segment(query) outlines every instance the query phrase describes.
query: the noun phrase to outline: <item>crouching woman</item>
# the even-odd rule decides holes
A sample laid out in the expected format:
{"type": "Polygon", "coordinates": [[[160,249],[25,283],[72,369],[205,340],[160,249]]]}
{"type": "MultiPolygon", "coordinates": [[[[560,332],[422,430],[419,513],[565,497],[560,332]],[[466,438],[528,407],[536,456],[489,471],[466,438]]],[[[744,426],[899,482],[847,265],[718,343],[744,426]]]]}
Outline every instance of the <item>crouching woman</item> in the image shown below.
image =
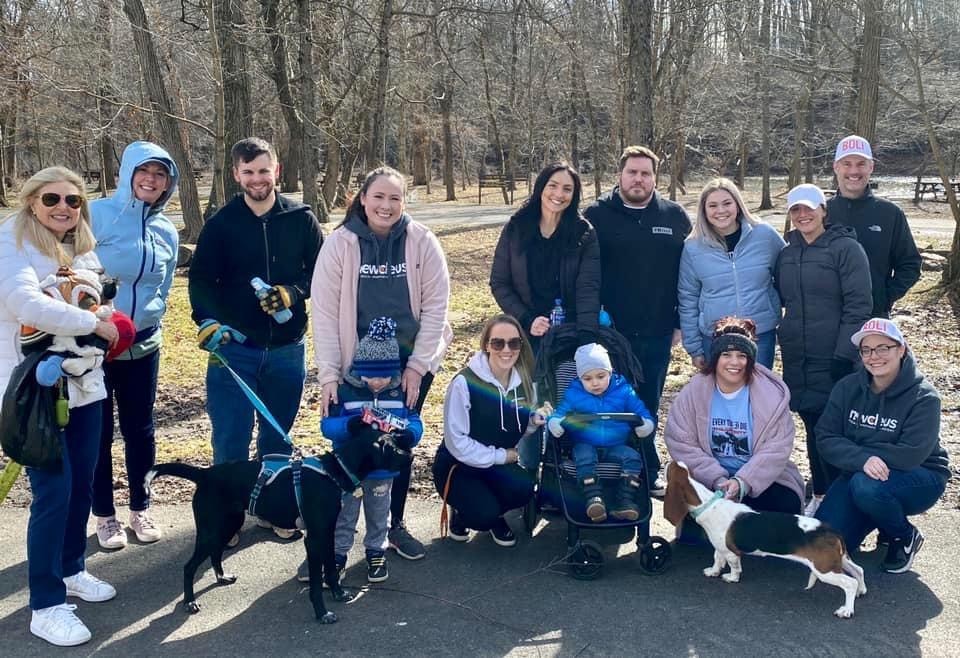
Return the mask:
{"type": "Polygon", "coordinates": [[[842,472],[830,488],[816,516],[842,533],[850,550],[855,550],[874,527],[889,544],[882,568],[889,573],[901,573],[909,570],[923,542],[923,535],[907,518],[930,509],[943,494],[950,472],[948,457],[939,440],[941,401],[937,391],[918,369],[914,357],[896,324],[884,318],[869,319],[851,338],[862,359],[863,369],[840,380],[833,389],[824,412],[816,427],[818,447],[824,460],[842,472]]]}
{"type": "Polygon", "coordinates": [[[481,335],[480,349],[452,380],[447,390],[444,408],[444,439],[437,452],[433,467],[434,480],[437,490],[453,510],[449,526],[449,538],[458,541],[468,541],[470,530],[488,531],[499,546],[514,546],[516,538],[503,516],[509,510],[524,506],[533,495],[534,483],[531,474],[519,465],[518,442],[545,422],[543,413],[533,412],[529,405],[533,359],[532,352],[517,320],[510,315],[497,315],[486,322],[481,335]]]}
{"type": "Polygon", "coordinates": [[[725,318],[718,322],[712,338],[710,359],[704,372],[696,375],[680,392],[671,406],[664,434],[665,443],[672,459],[686,463],[692,477],[708,488],[722,490],[727,498],[746,504],[758,511],[772,511],[796,514],[800,512],[803,481],[797,467],[790,459],[794,444],[795,430],[789,407],[790,396],[786,384],[774,373],[756,362],[757,348],[754,322],[745,319],[725,318]]]}

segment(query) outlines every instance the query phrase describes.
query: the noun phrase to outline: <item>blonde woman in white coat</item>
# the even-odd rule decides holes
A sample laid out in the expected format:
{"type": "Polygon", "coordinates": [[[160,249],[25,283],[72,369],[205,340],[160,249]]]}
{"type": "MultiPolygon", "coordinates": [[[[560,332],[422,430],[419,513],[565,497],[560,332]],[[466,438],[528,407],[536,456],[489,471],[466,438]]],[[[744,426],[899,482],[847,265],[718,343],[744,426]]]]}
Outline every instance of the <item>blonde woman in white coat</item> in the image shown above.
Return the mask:
{"type": "MultiPolygon", "coordinates": [[[[116,596],[115,588],[87,573],[84,562],[87,523],[91,506],[92,481],[98,450],[101,420],[101,403],[105,395],[100,368],[91,373],[101,383],[93,393],[68,384],[71,405],[69,420],[61,434],[62,468],[56,472],[27,467],[32,496],[27,535],[28,573],[32,614],[30,629],[33,634],[58,646],[78,645],[90,639],[90,632],[73,612],[76,606],[67,604],[67,595],[87,601],[105,601],[116,596]]],[[[20,356],[18,339],[21,323],[54,335],[79,336],[94,333],[113,344],[118,340],[115,325],[101,321],[92,313],[44,294],[39,282],[62,266],[99,271],[101,266],[93,250],[95,244],[82,180],[74,172],[59,166],[39,171],[25,183],[21,192],[22,210],[0,222],[0,386],[6,387],[20,356]]]]}

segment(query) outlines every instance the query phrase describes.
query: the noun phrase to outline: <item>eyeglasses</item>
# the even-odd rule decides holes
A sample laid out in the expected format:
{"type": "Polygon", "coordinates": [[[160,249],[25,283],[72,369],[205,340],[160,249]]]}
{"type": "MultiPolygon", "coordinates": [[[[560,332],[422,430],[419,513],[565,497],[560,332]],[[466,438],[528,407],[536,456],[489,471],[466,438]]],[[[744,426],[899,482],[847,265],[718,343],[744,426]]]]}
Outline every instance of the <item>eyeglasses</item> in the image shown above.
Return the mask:
{"type": "Polygon", "coordinates": [[[494,351],[502,351],[507,347],[512,351],[517,351],[523,346],[523,339],[520,337],[515,337],[507,340],[502,338],[492,338],[488,340],[488,346],[494,351]]]}
{"type": "Polygon", "coordinates": [[[75,194],[70,194],[62,196],[56,193],[45,193],[40,196],[41,203],[46,207],[52,208],[58,205],[62,198],[69,208],[74,209],[80,208],[83,202],[83,196],[75,194]]]}
{"type": "Polygon", "coordinates": [[[881,345],[874,348],[862,347],[859,349],[859,353],[862,359],[867,359],[873,354],[881,358],[886,357],[890,352],[892,350],[900,346],[895,344],[893,345],[881,345]]]}

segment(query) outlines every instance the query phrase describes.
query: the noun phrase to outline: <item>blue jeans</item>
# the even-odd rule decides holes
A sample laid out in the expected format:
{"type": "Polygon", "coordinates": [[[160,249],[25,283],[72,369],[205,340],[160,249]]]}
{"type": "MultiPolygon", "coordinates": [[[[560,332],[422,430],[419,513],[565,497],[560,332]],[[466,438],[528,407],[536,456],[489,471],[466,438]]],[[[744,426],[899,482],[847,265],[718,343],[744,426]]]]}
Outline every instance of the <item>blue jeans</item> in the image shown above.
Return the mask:
{"type": "Polygon", "coordinates": [[[66,590],[62,579],[84,570],[88,519],[91,506],[93,474],[98,455],[102,410],[100,401],[71,409],[69,421],[60,438],[64,464],[60,473],[31,468],[27,469],[32,495],[27,532],[28,577],[30,593],[29,604],[33,611],[61,604],[66,601],[66,590]]]}
{"type": "Polygon", "coordinates": [[[946,477],[923,467],[918,467],[909,471],[891,470],[887,481],[874,480],[862,472],[844,474],[833,482],[816,514],[817,518],[828,524],[842,534],[850,550],[856,550],[867,534],[876,528],[891,539],[909,539],[913,528],[906,517],[924,512],[932,507],[944,492],[946,484],[946,477]]]}
{"type": "Polygon", "coordinates": [[[125,462],[130,494],[130,511],[143,511],[149,507],[149,499],[144,484],[145,475],[155,464],[156,451],[155,444],[154,411],[161,351],[157,350],[138,359],[113,361],[103,364],[108,397],[102,405],[103,415],[99,454],[93,482],[93,513],[98,516],[113,516],[115,512],[113,496],[112,446],[114,435],[114,405],[116,406],[125,453],[125,462]]]}
{"type": "Polygon", "coordinates": [[[597,461],[620,463],[623,475],[639,475],[643,468],[643,462],[638,452],[626,444],[611,446],[599,447],[583,442],[577,442],[572,445],[572,453],[576,468],[578,481],[582,481],[586,477],[596,474],[597,461]]]}
{"type": "MultiPolygon", "coordinates": [[[[776,330],[761,333],[757,337],[757,357],[756,362],[772,370],[775,356],[776,336],[776,330]]],[[[708,363],[710,360],[711,346],[713,341],[712,336],[701,334],[701,336],[705,359],[708,363]]]]}
{"type": "Polygon", "coordinates": [[[659,404],[665,382],[667,369],[671,358],[672,333],[665,336],[647,337],[632,335],[628,336],[631,348],[641,365],[645,382],[638,387],[637,393],[654,418],[655,430],[650,439],[641,442],[642,459],[646,465],[649,482],[653,483],[658,475],[661,464],[654,442],[659,419],[659,404]]]}
{"type": "MultiPolygon", "coordinates": [[[[302,340],[296,343],[264,349],[249,347],[233,342],[220,346],[219,351],[233,369],[262,401],[283,429],[289,433],[299,408],[305,377],[304,344],[302,340]]],[[[211,357],[206,374],[207,409],[212,425],[212,441],[214,464],[248,460],[250,443],[254,422],[254,408],[230,374],[218,361],[211,357]]],[[[257,457],[267,454],[290,454],[292,449],[282,436],[257,412],[259,431],[257,439],[257,457]]]]}

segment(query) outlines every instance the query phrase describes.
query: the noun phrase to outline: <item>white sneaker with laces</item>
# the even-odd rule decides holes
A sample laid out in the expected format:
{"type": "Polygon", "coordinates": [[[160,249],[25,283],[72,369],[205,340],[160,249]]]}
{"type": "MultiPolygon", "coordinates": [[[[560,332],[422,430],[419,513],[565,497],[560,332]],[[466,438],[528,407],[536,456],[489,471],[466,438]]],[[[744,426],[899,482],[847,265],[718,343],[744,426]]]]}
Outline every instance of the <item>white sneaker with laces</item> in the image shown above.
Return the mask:
{"type": "Polygon", "coordinates": [[[146,510],[140,511],[135,511],[131,510],[129,518],[129,526],[135,533],[138,540],[143,543],[152,543],[158,541],[162,536],[161,530],[157,528],[146,510]]]}
{"type": "Polygon", "coordinates": [[[115,516],[107,517],[95,517],[97,520],[97,536],[99,545],[104,549],[111,550],[116,550],[124,548],[127,544],[127,538],[126,533],[121,523],[117,520],[115,516]]]}
{"type": "Polygon", "coordinates": [[[63,578],[66,589],[67,596],[74,596],[88,602],[100,602],[110,600],[116,596],[116,591],[114,587],[107,583],[93,576],[88,571],[84,570],[72,576],[63,578]]]}
{"type": "Polygon", "coordinates": [[[30,626],[30,632],[56,646],[74,646],[85,643],[91,639],[91,632],[74,613],[76,605],[63,603],[59,605],[33,611],[30,626]]]}

